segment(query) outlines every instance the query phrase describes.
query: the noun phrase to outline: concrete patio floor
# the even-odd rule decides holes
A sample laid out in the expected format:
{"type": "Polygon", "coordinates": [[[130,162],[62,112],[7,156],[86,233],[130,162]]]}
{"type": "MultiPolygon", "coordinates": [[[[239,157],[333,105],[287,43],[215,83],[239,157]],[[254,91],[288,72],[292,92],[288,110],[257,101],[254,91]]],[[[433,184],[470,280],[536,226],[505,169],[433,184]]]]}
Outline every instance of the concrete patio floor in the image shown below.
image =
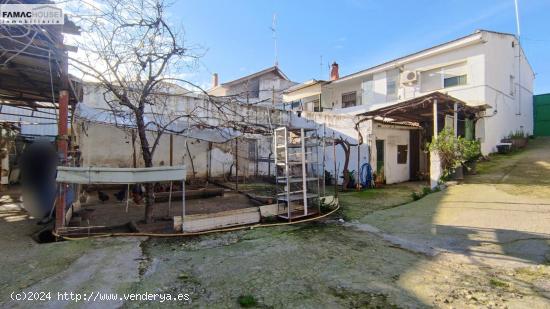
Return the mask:
{"type": "Polygon", "coordinates": [[[480,164],[481,174],[466,177],[465,184],[452,186],[443,191],[431,194],[413,203],[375,213],[360,220],[360,222],[370,224],[392,235],[427,246],[461,254],[476,262],[487,263],[498,261],[499,266],[511,261],[510,266],[516,266],[521,263],[534,264],[550,262],[550,139],[541,139],[532,140],[529,149],[517,154],[493,157],[499,164],[489,162],[480,164]]]}
{"type": "Polygon", "coordinates": [[[3,267],[0,271],[0,307],[86,307],[90,308],[121,306],[127,308],[160,307],[237,308],[240,296],[251,296],[260,308],[325,308],[550,308],[550,269],[548,251],[550,184],[549,167],[550,139],[536,139],[527,150],[512,155],[496,156],[479,166],[480,175],[468,177],[465,184],[456,185],[412,203],[411,192],[419,190],[423,185],[412,183],[361,192],[342,193],[341,197],[343,224],[337,216],[321,222],[172,239],[93,239],[36,245],[28,236],[39,227],[8,196],[0,209],[0,241],[3,267]],[[100,291],[124,293],[188,293],[192,299],[186,303],[127,302],[101,303],[76,303],[64,302],[26,303],[9,301],[10,291],[36,291],[45,289],[55,291],[73,290],[81,292],[100,291]]]}

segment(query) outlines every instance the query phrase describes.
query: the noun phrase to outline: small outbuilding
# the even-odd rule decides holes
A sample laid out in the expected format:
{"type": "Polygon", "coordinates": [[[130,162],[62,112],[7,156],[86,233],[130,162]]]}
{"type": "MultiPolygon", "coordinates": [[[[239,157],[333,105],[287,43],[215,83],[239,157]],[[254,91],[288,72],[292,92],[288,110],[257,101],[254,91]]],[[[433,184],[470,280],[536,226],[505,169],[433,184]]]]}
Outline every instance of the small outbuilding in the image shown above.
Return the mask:
{"type": "Polygon", "coordinates": [[[429,154],[425,146],[446,127],[452,128],[456,135],[469,139],[475,139],[475,122],[478,118],[478,113],[485,110],[487,106],[470,106],[465,102],[446,94],[437,91],[425,95],[367,112],[360,115],[374,120],[373,127],[373,133],[375,141],[373,145],[371,163],[375,171],[384,173],[387,183],[399,182],[409,180],[420,180],[429,177],[432,188],[436,186],[442,173],[437,155],[433,153],[429,154]],[[407,132],[390,135],[383,131],[389,126],[407,128],[407,132]]]}

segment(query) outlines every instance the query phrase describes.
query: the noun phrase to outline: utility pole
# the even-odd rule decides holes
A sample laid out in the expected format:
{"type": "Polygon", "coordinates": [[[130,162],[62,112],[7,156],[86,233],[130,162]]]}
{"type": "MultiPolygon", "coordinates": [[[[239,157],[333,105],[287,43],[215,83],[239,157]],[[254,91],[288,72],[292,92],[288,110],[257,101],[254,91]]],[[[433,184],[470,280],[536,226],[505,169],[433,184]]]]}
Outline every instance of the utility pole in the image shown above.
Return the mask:
{"type": "Polygon", "coordinates": [[[521,35],[520,28],[519,11],[518,4],[518,0],[514,0],[515,6],[516,27],[517,31],[518,47],[518,97],[518,110],[517,115],[521,115],[521,98],[522,100],[521,93],[522,88],[521,81],[521,38],[520,40],[521,35]]]}

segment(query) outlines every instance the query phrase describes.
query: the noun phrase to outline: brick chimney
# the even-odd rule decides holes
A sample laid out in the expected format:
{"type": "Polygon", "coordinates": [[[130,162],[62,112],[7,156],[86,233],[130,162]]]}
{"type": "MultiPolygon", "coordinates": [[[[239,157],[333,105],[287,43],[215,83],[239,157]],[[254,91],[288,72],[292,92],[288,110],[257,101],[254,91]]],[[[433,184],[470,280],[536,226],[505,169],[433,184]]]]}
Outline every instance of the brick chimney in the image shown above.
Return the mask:
{"type": "Polygon", "coordinates": [[[217,73],[213,73],[212,76],[212,88],[217,87],[218,85],[218,75],[217,73]]]}
{"type": "Polygon", "coordinates": [[[337,63],[335,62],[333,62],[333,64],[331,66],[330,78],[332,81],[340,79],[339,78],[339,67],[337,63]]]}

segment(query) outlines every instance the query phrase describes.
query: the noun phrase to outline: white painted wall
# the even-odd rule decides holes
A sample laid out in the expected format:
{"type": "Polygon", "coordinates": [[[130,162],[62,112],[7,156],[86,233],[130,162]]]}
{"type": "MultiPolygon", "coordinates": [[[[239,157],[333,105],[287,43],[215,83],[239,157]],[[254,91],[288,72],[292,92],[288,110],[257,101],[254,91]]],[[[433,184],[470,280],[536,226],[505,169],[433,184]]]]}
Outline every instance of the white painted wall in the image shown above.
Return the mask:
{"type": "MultiPolygon", "coordinates": [[[[79,121],[77,125],[82,155],[82,166],[122,167],[133,167],[133,151],[131,133],[127,131],[112,125],[79,121]]],[[[209,142],[181,136],[173,135],[173,165],[186,165],[188,177],[193,177],[193,168],[195,177],[206,178],[209,165],[209,142]]],[[[253,139],[257,141],[259,157],[268,157],[271,150],[271,139],[265,136],[257,135],[250,135],[245,138],[239,138],[238,146],[239,176],[254,176],[256,172],[256,162],[249,160],[249,148],[248,141],[253,139]]],[[[212,143],[210,167],[211,177],[222,177],[227,174],[233,164],[233,175],[235,171],[235,139],[224,143],[212,143]]],[[[169,165],[170,159],[170,149],[169,134],[164,134],[161,139],[153,157],[153,166],[169,165]]],[[[136,139],[135,145],[138,167],[144,166],[141,154],[139,139],[136,139]]],[[[269,163],[258,163],[257,175],[267,175],[269,163]]],[[[271,173],[275,172],[274,167],[271,163],[271,173]]]]}
{"type": "Polygon", "coordinates": [[[322,105],[324,109],[329,110],[333,109],[334,110],[340,109],[342,105],[342,94],[354,91],[356,91],[357,96],[358,104],[360,104],[361,96],[361,79],[354,79],[349,81],[340,83],[339,84],[331,83],[327,84],[322,87],[322,105]]]}
{"type": "Polygon", "coordinates": [[[407,146],[407,160],[406,164],[397,164],[397,145],[410,145],[409,141],[410,137],[409,128],[400,128],[396,126],[391,126],[378,123],[374,123],[372,130],[373,133],[371,138],[372,150],[371,166],[373,167],[373,171],[376,171],[377,152],[375,140],[385,140],[384,163],[384,171],[387,184],[390,184],[408,181],[410,177],[409,162],[410,164],[410,148],[407,146]]]}
{"type": "MultiPolygon", "coordinates": [[[[520,49],[516,39],[510,36],[495,34],[489,34],[489,41],[485,44],[487,54],[486,61],[486,85],[485,102],[492,107],[487,113],[487,117],[477,124],[484,127],[485,131],[479,130],[482,135],[482,152],[487,153],[496,151],[496,144],[510,133],[520,130],[528,134],[533,134],[533,89],[534,73],[524,54],[520,49]],[[510,86],[510,76],[514,77],[513,92],[510,86]]],[[[476,125],[476,134],[479,129],[476,125]]]]}
{"type": "MultiPolygon", "coordinates": [[[[131,134],[127,131],[111,125],[97,123],[79,122],[77,126],[78,130],[80,148],[82,153],[82,166],[119,167],[133,167],[133,151],[131,134]]],[[[208,147],[208,142],[201,141],[194,139],[187,139],[182,136],[174,136],[173,141],[173,165],[180,165],[184,164],[187,168],[188,176],[192,177],[191,157],[195,166],[195,175],[198,177],[206,177],[206,155],[208,147]],[[189,147],[190,157],[187,151],[186,140],[189,147]]],[[[165,134],[161,139],[153,157],[153,162],[154,166],[169,165],[169,135],[165,134]]],[[[138,167],[143,167],[144,165],[141,155],[139,137],[135,143],[137,157],[138,167]]]]}

